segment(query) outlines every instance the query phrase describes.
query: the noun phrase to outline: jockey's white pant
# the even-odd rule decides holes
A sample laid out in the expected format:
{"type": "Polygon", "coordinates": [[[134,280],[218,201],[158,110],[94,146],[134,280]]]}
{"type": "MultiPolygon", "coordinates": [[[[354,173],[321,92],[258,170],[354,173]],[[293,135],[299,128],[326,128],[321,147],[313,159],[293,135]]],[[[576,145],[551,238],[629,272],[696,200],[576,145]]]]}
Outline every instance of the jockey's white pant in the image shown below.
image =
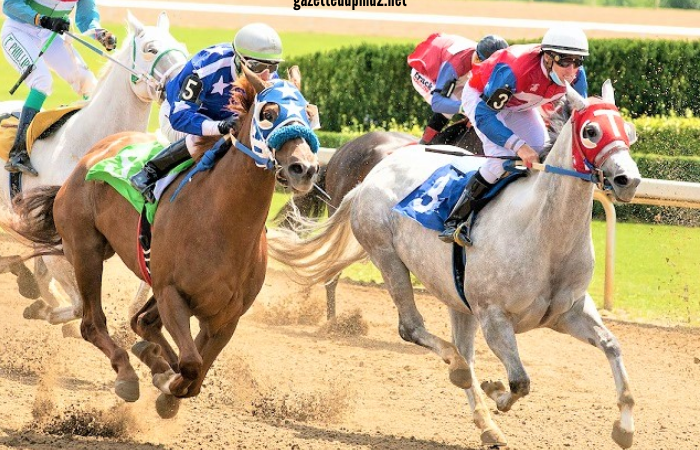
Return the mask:
{"type": "MultiPolygon", "coordinates": [[[[496,116],[501,122],[540,154],[550,139],[544,122],[537,109],[518,111],[503,109],[496,116]]],[[[475,116],[476,108],[481,100],[481,92],[469,86],[465,86],[462,97],[462,108],[472,124],[483,145],[485,156],[515,156],[517,153],[493,142],[480,131],[476,125],[475,116]]],[[[489,158],[480,169],[481,176],[489,183],[495,183],[504,173],[503,160],[489,158]]]]}
{"type": "MultiPolygon", "coordinates": [[[[86,96],[90,94],[96,85],[96,79],[76,50],[65,40],[65,36],[58,35],[43,55],[37,62],[34,70],[25,81],[28,87],[48,95],[52,93],[52,79],[50,68],[54,71],[70,85],[74,91],[80,95],[86,96]]],[[[1,32],[2,46],[5,57],[18,72],[22,73],[39,54],[44,44],[52,32],[48,30],[13,20],[6,17],[1,32]]]]}
{"type": "MultiPolygon", "coordinates": [[[[413,85],[415,89],[428,104],[432,106],[432,101],[433,93],[432,93],[435,88],[435,83],[427,77],[419,72],[415,69],[411,69],[411,80],[413,85]]],[[[445,117],[449,119],[453,117],[453,114],[442,113],[445,117]]],[[[451,98],[458,100],[459,98],[453,94],[451,98]]]]}

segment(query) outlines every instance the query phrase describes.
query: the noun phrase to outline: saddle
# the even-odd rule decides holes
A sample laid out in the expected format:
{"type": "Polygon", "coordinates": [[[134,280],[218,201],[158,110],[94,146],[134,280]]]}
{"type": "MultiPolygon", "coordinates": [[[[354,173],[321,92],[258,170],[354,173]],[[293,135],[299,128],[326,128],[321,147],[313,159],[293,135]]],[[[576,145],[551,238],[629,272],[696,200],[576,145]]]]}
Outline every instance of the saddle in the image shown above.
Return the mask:
{"type": "MultiPolygon", "coordinates": [[[[52,135],[61,128],[70,117],[81,109],[85,105],[82,103],[63,107],[55,109],[39,112],[28,127],[27,132],[27,150],[30,154],[34,143],[38,140],[47,138],[52,135]]],[[[19,112],[13,112],[13,113],[0,116],[0,158],[4,160],[8,159],[10,150],[15,140],[19,119],[19,112]]]]}

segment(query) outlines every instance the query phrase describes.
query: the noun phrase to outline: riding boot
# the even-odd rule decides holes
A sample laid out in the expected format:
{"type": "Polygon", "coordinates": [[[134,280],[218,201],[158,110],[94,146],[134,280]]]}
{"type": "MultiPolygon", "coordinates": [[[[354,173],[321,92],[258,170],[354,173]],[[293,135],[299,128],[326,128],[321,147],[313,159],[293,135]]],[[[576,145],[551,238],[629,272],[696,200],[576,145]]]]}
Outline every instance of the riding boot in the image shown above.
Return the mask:
{"type": "Polygon", "coordinates": [[[29,125],[39,111],[38,109],[24,106],[21,113],[16,136],[12,147],[9,153],[8,159],[5,168],[8,172],[14,173],[19,172],[23,172],[36,177],[38,173],[32,165],[30,159],[26,146],[26,136],[29,125]]]}
{"type": "Polygon", "coordinates": [[[485,181],[478,171],[469,181],[463,192],[445,223],[445,230],[439,236],[440,240],[449,243],[455,242],[463,246],[470,241],[464,229],[464,224],[468,219],[475,201],[481,199],[492,185],[485,181]]]}
{"type": "Polygon", "coordinates": [[[156,182],[167,174],[177,166],[191,158],[184,138],[173,143],[165,148],[146,163],[143,169],[130,178],[131,185],[143,195],[147,202],[151,203],[155,203],[154,189],[156,182]]]}
{"type": "Polygon", "coordinates": [[[428,123],[424,131],[423,135],[419,141],[419,144],[424,145],[429,145],[438,133],[440,133],[445,126],[450,120],[441,113],[435,113],[431,118],[428,123]]]}

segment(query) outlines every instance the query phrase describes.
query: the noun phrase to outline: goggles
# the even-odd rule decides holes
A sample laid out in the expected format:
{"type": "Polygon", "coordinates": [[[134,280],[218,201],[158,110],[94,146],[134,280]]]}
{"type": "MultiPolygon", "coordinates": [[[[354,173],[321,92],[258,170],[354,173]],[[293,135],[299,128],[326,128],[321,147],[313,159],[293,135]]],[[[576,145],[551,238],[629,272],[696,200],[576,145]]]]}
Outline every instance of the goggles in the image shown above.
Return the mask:
{"type": "Polygon", "coordinates": [[[236,52],[236,55],[240,64],[241,62],[250,70],[254,73],[258,74],[262,73],[268,69],[271,74],[277,71],[279,64],[278,62],[256,60],[243,57],[240,53],[236,52]]]}
{"type": "Polygon", "coordinates": [[[552,58],[556,64],[563,68],[567,68],[573,65],[577,68],[581,67],[584,63],[584,58],[580,57],[563,56],[555,53],[549,53],[552,58]]]}

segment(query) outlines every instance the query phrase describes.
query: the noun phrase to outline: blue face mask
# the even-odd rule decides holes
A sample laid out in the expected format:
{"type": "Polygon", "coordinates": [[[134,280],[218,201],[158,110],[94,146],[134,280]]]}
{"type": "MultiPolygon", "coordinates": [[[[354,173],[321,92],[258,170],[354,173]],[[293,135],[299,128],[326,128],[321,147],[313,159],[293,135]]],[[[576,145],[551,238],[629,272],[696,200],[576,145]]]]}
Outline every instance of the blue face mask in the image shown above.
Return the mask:
{"type": "Polygon", "coordinates": [[[319,149],[318,139],[312,130],[312,125],[306,109],[308,102],[293,84],[287,81],[278,79],[273,81],[271,86],[257,94],[255,99],[253,123],[251,127],[251,144],[254,152],[262,155],[270,153],[270,148],[274,149],[281,146],[286,140],[296,137],[300,137],[306,140],[314,153],[319,149]],[[265,121],[260,119],[260,113],[266,103],[276,103],[279,107],[279,115],[274,122],[265,121]]]}
{"type": "Polygon", "coordinates": [[[565,82],[561,80],[554,70],[550,70],[550,72],[549,74],[552,81],[556,84],[560,86],[566,86],[565,82]]]}

